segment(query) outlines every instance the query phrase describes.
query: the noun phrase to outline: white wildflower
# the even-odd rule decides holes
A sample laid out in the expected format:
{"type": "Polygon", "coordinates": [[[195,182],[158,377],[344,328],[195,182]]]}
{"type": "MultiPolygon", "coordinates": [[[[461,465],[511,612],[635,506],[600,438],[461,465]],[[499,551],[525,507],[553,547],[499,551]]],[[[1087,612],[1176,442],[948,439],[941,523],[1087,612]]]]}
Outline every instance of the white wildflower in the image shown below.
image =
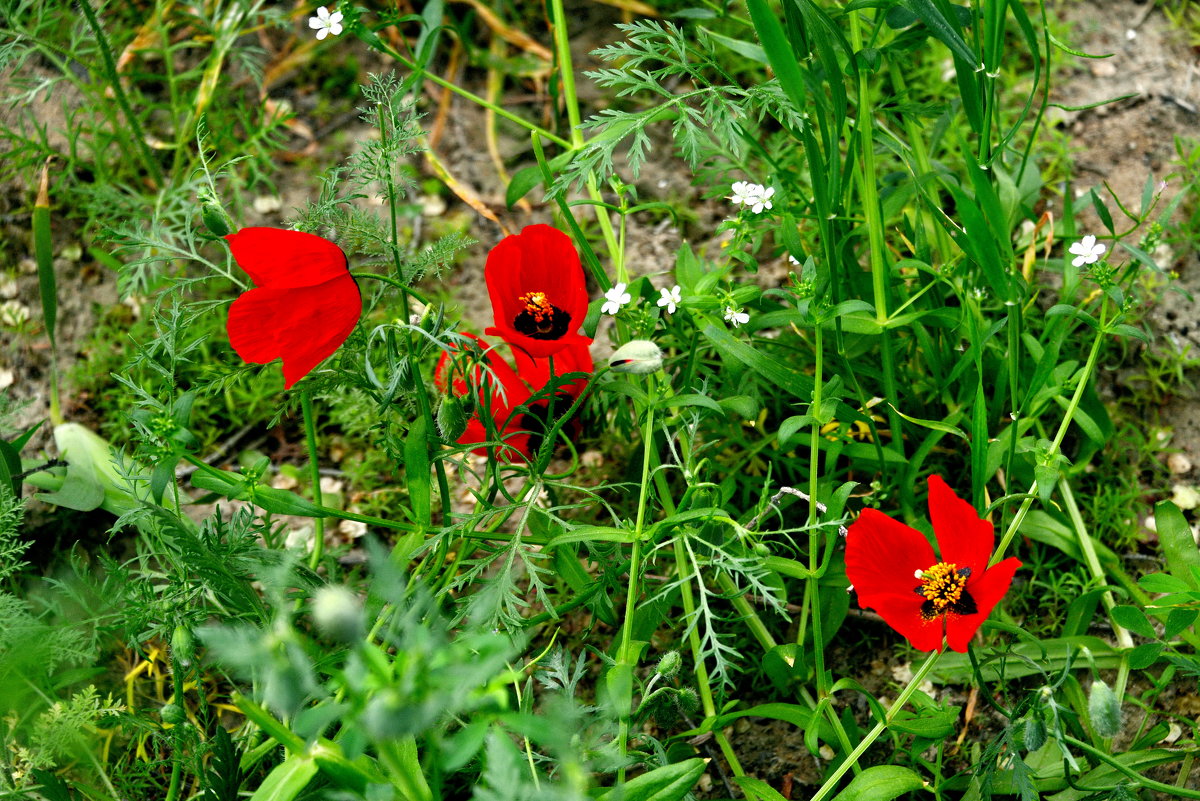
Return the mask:
{"type": "Polygon", "coordinates": [[[0,324],[10,327],[18,327],[22,325],[30,319],[30,311],[29,307],[17,300],[9,300],[0,305],[0,324]]]}
{"type": "Polygon", "coordinates": [[[631,296],[626,290],[626,283],[619,282],[605,293],[606,302],[602,305],[601,309],[602,313],[610,314],[615,316],[624,305],[628,304],[631,300],[631,296]]]}
{"type": "Polygon", "coordinates": [[[316,38],[321,41],[327,36],[332,35],[337,36],[343,31],[341,23],[343,16],[341,12],[330,13],[324,5],[317,9],[317,16],[309,18],[309,27],[317,31],[316,38]]]}
{"type": "Polygon", "coordinates": [[[1072,261],[1072,265],[1076,267],[1095,263],[1108,248],[1103,244],[1097,243],[1097,238],[1093,235],[1087,235],[1079,242],[1072,244],[1068,251],[1077,257],[1072,261]]]}
{"type": "Polygon", "coordinates": [[[733,324],[735,328],[741,325],[749,322],[749,314],[744,312],[739,309],[735,309],[731,306],[727,306],[725,310],[724,319],[733,324]]]}
{"type": "Polygon", "coordinates": [[[666,307],[667,314],[673,314],[682,302],[681,289],[680,285],[675,285],[671,289],[663,288],[659,289],[661,297],[657,302],[658,307],[666,307]]]}
{"type": "Polygon", "coordinates": [[[772,198],[775,192],[774,188],[769,188],[762,185],[743,181],[737,181],[731,187],[733,194],[728,199],[736,205],[744,205],[755,213],[760,213],[764,210],[772,209],[772,198]]]}

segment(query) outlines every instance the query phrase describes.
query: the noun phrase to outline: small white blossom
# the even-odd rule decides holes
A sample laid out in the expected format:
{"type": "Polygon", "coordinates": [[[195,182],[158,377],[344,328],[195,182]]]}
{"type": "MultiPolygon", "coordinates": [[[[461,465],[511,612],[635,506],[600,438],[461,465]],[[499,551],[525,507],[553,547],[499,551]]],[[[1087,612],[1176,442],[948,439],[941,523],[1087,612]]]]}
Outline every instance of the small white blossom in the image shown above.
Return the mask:
{"type": "Polygon", "coordinates": [[[327,36],[332,35],[337,36],[343,31],[341,23],[344,15],[340,12],[330,13],[326,7],[322,6],[317,9],[317,16],[309,18],[309,27],[317,31],[316,38],[321,41],[327,36]]]}
{"type": "Polygon", "coordinates": [[[744,312],[739,309],[735,309],[731,306],[727,306],[725,310],[724,319],[733,324],[735,328],[741,325],[749,322],[749,314],[744,312]]]}
{"type": "Polygon", "coordinates": [[[1097,238],[1093,235],[1087,235],[1079,242],[1072,244],[1068,251],[1077,257],[1071,262],[1074,267],[1079,267],[1097,262],[1100,257],[1108,248],[1103,244],[1097,243],[1097,238]]]}
{"type": "Polygon", "coordinates": [[[680,285],[676,285],[670,289],[664,288],[659,289],[661,297],[657,302],[658,307],[666,307],[667,314],[673,314],[682,302],[681,289],[680,285]]]}
{"type": "Polygon", "coordinates": [[[802,263],[794,256],[788,253],[788,259],[791,265],[799,267],[802,263]]]}
{"type": "Polygon", "coordinates": [[[18,327],[27,322],[30,318],[30,311],[28,306],[16,300],[9,300],[0,305],[0,324],[10,327],[18,327]]]}
{"type": "Polygon", "coordinates": [[[605,293],[606,302],[602,305],[601,309],[602,313],[610,314],[615,316],[624,305],[628,304],[631,300],[631,295],[625,291],[627,285],[623,282],[619,282],[605,293]]]}
{"type": "Polygon", "coordinates": [[[763,211],[772,209],[772,203],[770,199],[775,194],[775,189],[772,187],[764,190],[756,197],[752,203],[747,203],[747,205],[752,206],[751,211],[757,214],[763,211]]]}
{"type": "Polygon", "coordinates": [[[755,213],[761,213],[764,209],[768,210],[772,208],[771,199],[775,192],[774,188],[768,188],[761,185],[743,181],[737,181],[731,187],[733,194],[728,199],[736,205],[744,205],[755,213]]]}

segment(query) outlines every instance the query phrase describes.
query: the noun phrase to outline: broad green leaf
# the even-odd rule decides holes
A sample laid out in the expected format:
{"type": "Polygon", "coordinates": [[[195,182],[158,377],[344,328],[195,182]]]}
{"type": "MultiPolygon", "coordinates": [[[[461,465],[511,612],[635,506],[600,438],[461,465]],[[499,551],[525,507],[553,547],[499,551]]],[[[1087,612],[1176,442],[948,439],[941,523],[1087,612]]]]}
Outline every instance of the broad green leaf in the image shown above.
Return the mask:
{"type": "Polygon", "coordinates": [[[1192,589],[1200,589],[1190,568],[1200,569],[1200,551],[1181,510],[1172,501],[1162,501],[1155,508],[1155,517],[1157,532],[1167,566],[1171,575],[1188,583],[1192,589]]]}
{"type": "Polygon", "coordinates": [[[1134,606],[1128,605],[1114,606],[1111,611],[1112,617],[1120,626],[1148,639],[1155,639],[1157,635],[1153,627],[1142,610],[1134,606]]]}
{"type": "Polygon", "coordinates": [[[701,332],[712,343],[723,356],[737,361],[756,372],[770,383],[798,398],[807,399],[811,397],[813,382],[811,378],[785,365],[781,360],[771,358],[734,336],[726,329],[710,323],[701,332]]]}
{"type": "Polygon", "coordinates": [[[635,540],[634,532],[623,529],[586,525],[579,526],[552,538],[545,547],[550,548],[566,544],[578,542],[608,542],[631,543],[635,540]]]}
{"type": "Polygon", "coordinates": [[[318,771],[317,763],[312,757],[289,754],[285,761],[272,770],[262,782],[249,801],[291,801],[299,796],[309,784],[318,771]]]}
{"type": "Polygon", "coordinates": [[[755,799],[759,801],[787,801],[781,794],[764,781],[750,776],[739,776],[734,778],[735,783],[742,789],[748,799],[755,799]]]}
{"type": "Polygon", "coordinates": [[[598,797],[597,801],[677,801],[685,796],[704,771],[707,762],[700,758],[693,758],[682,762],[663,766],[630,780],[622,787],[614,787],[598,797]]]}
{"type": "Polygon", "coordinates": [[[1156,642],[1141,644],[1129,652],[1128,658],[1130,667],[1135,670],[1143,670],[1148,668],[1157,662],[1159,657],[1164,649],[1164,644],[1156,642]]]}
{"type": "Polygon", "coordinates": [[[921,789],[926,784],[914,770],[900,766],[880,765],[867,768],[855,777],[848,786],[834,797],[834,801],[889,801],[901,795],[921,789]]]}
{"type": "Polygon", "coordinates": [[[429,444],[426,417],[422,415],[415,419],[407,434],[404,445],[406,482],[413,516],[418,525],[428,528],[431,524],[431,490],[429,444]]]}
{"type": "Polygon", "coordinates": [[[1200,613],[1200,610],[1194,609],[1181,609],[1172,609],[1168,615],[1164,628],[1163,639],[1169,640],[1175,637],[1185,630],[1192,626],[1200,613]]]}
{"type": "MultiPolygon", "coordinates": [[[[1032,675],[1056,675],[1070,662],[1074,663],[1083,647],[1091,650],[1097,669],[1114,669],[1120,664],[1120,656],[1109,643],[1098,637],[1090,636],[1045,639],[1039,643],[1021,640],[1010,649],[1015,658],[999,661],[988,661],[981,666],[981,673],[986,681],[993,682],[999,680],[1002,667],[1005,678],[1012,679],[1032,675]]],[[[942,683],[962,683],[970,680],[973,674],[970,662],[966,654],[954,653],[944,653],[930,675],[932,681],[942,683]]]]}

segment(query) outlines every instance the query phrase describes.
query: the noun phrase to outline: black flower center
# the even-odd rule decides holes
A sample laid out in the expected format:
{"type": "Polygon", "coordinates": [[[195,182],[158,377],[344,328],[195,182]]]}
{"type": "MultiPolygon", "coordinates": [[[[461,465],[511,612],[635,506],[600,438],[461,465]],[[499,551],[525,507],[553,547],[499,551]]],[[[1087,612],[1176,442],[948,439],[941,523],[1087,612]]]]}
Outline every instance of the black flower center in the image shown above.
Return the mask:
{"type": "Polygon", "coordinates": [[[527,292],[518,298],[523,308],[513,321],[513,327],[519,332],[534,339],[547,340],[559,339],[567,333],[570,323],[570,315],[565,311],[551,304],[545,292],[527,292]]]}
{"type": "Polygon", "coordinates": [[[978,611],[976,603],[966,589],[967,581],[971,574],[969,566],[958,569],[955,563],[940,562],[925,570],[917,572],[915,576],[921,583],[914,589],[916,593],[926,599],[922,605],[921,612],[923,618],[929,620],[951,613],[962,615],[974,614],[978,611]]]}

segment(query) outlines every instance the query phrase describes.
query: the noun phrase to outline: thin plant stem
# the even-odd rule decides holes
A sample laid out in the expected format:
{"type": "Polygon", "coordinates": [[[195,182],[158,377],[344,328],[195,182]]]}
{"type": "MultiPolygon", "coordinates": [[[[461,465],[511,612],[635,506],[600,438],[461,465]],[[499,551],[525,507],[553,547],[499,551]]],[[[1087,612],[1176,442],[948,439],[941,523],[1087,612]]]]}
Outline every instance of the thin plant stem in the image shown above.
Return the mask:
{"type": "MultiPolygon", "coordinates": [[[[172,769],[169,787],[164,801],[176,801],[179,796],[182,783],[183,751],[185,747],[185,737],[182,723],[176,723],[173,728],[174,738],[174,748],[172,769]]],[[[171,661],[172,667],[173,703],[182,709],[184,690],[184,668],[177,657],[172,655],[171,661]]]]}
{"type": "Polygon", "coordinates": [[[397,60],[401,65],[437,85],[448,90],[481,107],[530,131],[538,134],[566,149],[572,149],[571,143],[503,108],[425,69],[404,56],[376,36],[369,44],[397,60]]]}
{"type": "MultiPolygon", "coordinates": [[[[648,383],[643,440],[643,461],[637,514],[632,548],[624,619],[622,625],[618,665],[632,669],[634,661],[631,652],[632,630],[637,598],[640,596],[639,575],[641,568],[641,549],[646,509],[649,491],[651,454],[653,449],[654,417],[656,400],[657,378],[652,375],[648,379],[648,383]]],[[[618,784],[624,784],[625,778],[624,760],[627,755],[629,728],[629,699],[622,699],[623,707],[620,711],[619,736],[619,752],[622,762],[618,770],[618,784]]]]}
{"type": "Polygon", "coordinates": [[[940,652],[932,652],[917,670],[912,679],[903,689],[895,701],[887,711],[882,721],[877,722],[875,726],[836,769],[812,797],[808,801],[823,801],[833,790],[839,781],[862,756],[870,746],[888,727],[896,715],[900,712],[940,658],[940,652]]]}
{"type": "MultiPolygon", "coordinates": [[[[301,394],[301,406],[311,475],[313,502],[318,506],[323,506],[323,501],[318,456],[317,440],[311,392],[305,389],[301,394]]],[[[315,571],[318,567],[323,556],[324,542],[324,518],[314,518],[314,541],[309,560],[309,567],[315,571]]]]}
{"type": "MultiPolygon", "coordinates": [[[[581,122],[581,116],[575,83],[573,66],[563,0],[551,0],[550,5],[553,24],[553,34],[562,88],[562,96],[567,114],[571,149],[580,150],[584,144],[581,122]]],[[[602,199],[593,175],[589,176],[586,185],[589,197],[595,202],[595,214],[611,259],[618,265],[618,281],[628,280],[624,275],[623,249],[618,243],[608,213],[602,205],[602,199]]]]}
{"type": "Polygon", "coordinates": [[[79,5],[95,37],[101,54],[105,76],[116,100],[129,127],[129,136],[133,141],[144,165],[158,188],[163,188],[165,181],[161,168],[155,160],[146,142],[144,133],[131,107],[118,74],[110,45],[88,0],[84,0],[79,5]]]}
{"type": "MultiPolygon", "coordinates": [[[[869,260],[872,278],[873,299],[877,322],[881,325],[880,340],[884,391],[891,402],[886,405],[893,446],[902,453],[904,449],[902,421],[894,405],[900,398],[895,378],[896,368],[892,334],[886,326],[889,315],[889,270],[886,258],[886,244],[879,196],[874,151],[873,112],[870,100],[868,71],[859,70],[857,86],[857,136],[859,147],[858,187],[862,202],[867,230],[869,260]]],[[[851,44],[857,53],[863,46],[860,13],[849,14],[851,44]]],[[[902,493],[903,498],[912,493],[902,493]]]]}

